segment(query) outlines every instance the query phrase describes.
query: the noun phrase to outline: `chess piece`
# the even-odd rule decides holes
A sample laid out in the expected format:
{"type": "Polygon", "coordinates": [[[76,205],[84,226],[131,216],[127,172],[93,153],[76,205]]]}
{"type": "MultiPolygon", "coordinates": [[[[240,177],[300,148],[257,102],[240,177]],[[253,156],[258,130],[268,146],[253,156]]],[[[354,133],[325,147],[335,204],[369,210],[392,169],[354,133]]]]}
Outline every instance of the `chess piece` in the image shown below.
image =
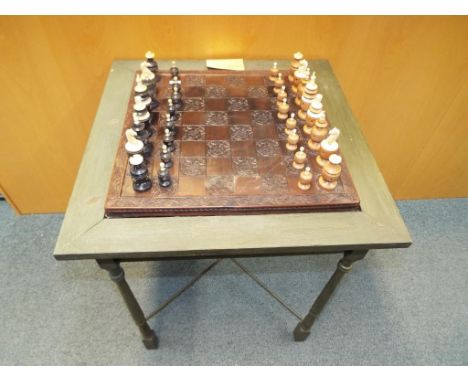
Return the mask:
{"type": "Polygon", "coordinates": [[[171,65],[170,72],[172,78],[180,76],[179,75],[179,70],[177,66],[175,61],[172,61],[171,65]]]}
{"type": "Polygon", "coordinates": [[[164,163],[166,168],[170,168],[173,166],[172,155],[165,144],[163,144],[161,148],[160,156],[161,162],[163,162],[164,163]]]}
{"type": "Polygon", "coordinates": [[[294,80],[291,87],[291,92],[295,97],[298,91],[298,87],[302,80],[309,77],[308,76],[309,74],[307,70],[308,66],[308,62],[306,60],[300,60],[299,65],[298,69],[294,72],[294,80]]]}
{"type": "Polygon", "coordinates": [[[168,102],[168,105],[167,110],[169,115],[171,119],[175,121],[176,120],[179,118],[179,114],[177,112],[175,107],[174,107],[172,99],[169,98],[167,102],[168,102]]]}
{"type": "Polygon", "coordinates": [[[287,139],[286,148],[289,151],[296,151],[297,149],[297,144],[299,140],[299,136],[296,129],[293,129],[291,133],[292,134],[289,134],[287,139]]]}
{"type": "Polygon", "coordinates": [[[147,167],[144,161],[143,155],[138,154],[130,156],[129,160],[130,166],[130,174],[132,179],[133,185],[133,189],[138,192],[143,192],[149,190],[152,186],[152,182],[149,176],[147,167]]]}
{"type": "Polygon", "coordinates": [[[307,158],[307,156],[304,150],[304,147],[300,147],[299,151],[296,152],[294,156],[294,160],[292,164],[295,169],[302,170],[305,166],[305,162],[307,158]]]}
{"type": "Polygon", "coordinates": [[[329,158],[333,154],[337,154],[339,146],[337,141],[336,141],[340,133],[340,129],[336,128],[331,129],[329,133],[328,137],[323,140],[320,145],[319,155],[316,157],[316,161],[319,166],[323,167],[327,163],[329,158]]]}
{"type": "Polygon", "coordinates": [[[279,104],[277,116],[280,121],[283,121],[287,119],[288,118],[289,106],[287,102],[287,101],[286,97],[280,105],[279,104]]]}
{"type": "Polygon", "coordinates": [[[158,65],[156,61],[154,60],[155,54],[151,51],[147,51],[145,55],[146,61],[146,66],[150,71],[156,75],[158,70],[158,65]]]}
{"type": "Polygon", "coordinates": [[[164,131],[163,143],[167,146],[168,151],[172,152],[175,151],[174,139],[174,135],[170,130],[166,128],[164,131]]]}
{"type": "Polygon", "coordinates": [[[295,71],[299,68],[300,64],[300,61],[304,59],[304,57],[302,53],[301,52],[297,52],[293,54],[293,59],[290,66],[288,78],[290,84],[292,84],[294,81],[294,75],[295,71]]]}
{"type": "Polygon", "coordinates": [[[139,120],[135,113],[133,115],[133,119],[132,130],[136,132],[138,140],[145,141],[152,135],[152,132],[148,129],[146,127],[145,123],[139,121],[139,120]]]}
{"type": "Polygon", "coordinates": [[[282,73],[278,73],[278,77],[276,78],[274,82],[274,86],[273,90],[275,94],[277,94],[281,91],[282,87],[284,84],[284,80],[282,76],[282,73]]]}
{"type": "Polygon", "coordinates": [[[276,99],[277,97],[277,101],[276,105],[278,109],[280,105],[283,101],[283,99],[287,98],[288,96],[285,89],[286,89],[286,86],[283,85],[278,93],[276,99]]]}
{"type": "Polygon", "coordinates": [[[291,113],[289,118],[286,120],[285,129],[285,133],[288,135],[290,135],[297,125],[297,121],[295,118],[295,113],[291,113]]]}
{"type": "Polygon", "coordinates": [[[146,123],[151,120],[151,116],[145,104],[141,102],[137,102],[139,103],[134,103],[133,108],[134,116],[141,122],[146,123]]]}
{"type": "Polygon", "coordinates": [[[273,66],[270,70],[269,80],[274,82],[278,76],[279,72],[278,65],[277,67],[277,62],[275,62],[274,61],[273,66]]]}
{"type": "Polygon", "coordinates": [[[314,125],[316,120],[319,119],[321,114],[323,110],[323,106],[321,102],[321,97],[315,97],[310,103],[309,108],[307,111],[305,121],[306,119],[306,124],[304,125],[303,130],[306,135],[310,135],[311,133],[312,128],[314,125]]]}
{"type": "Polygon", "coordinates": [[[141,82],[145,85],[147,86],[148,92],[151,97],[155,92],[156,80],[156,76],[146,65],[146,61],[141,63],[140,67],[141,75],[140,73],[141,82]]]}
{"type": "Polygon", "coordinates": [[[174,134],[175,132],[175,123],[174,119],[172,119],[169,113],[166,113],[165,128],[169,130],[171,134],[174,134]]]}
{"type": "Polygon", "coordinates": [[[144,145],[143,141],[140,140],[136,138],[137,134],[136,132],[131,129],[127,129],[125,132],[126,137],[127,141],[125,144],[125,148],[126,152],[130,155],[137,154],[139,154],[143,152],[144,145]]]}
{"type": "Polygon", "coordinates": [[[171,95],[172,102],[176,110],[180,110],[182,107],[182,96],[178,88],[177,87],[173,87],[173,91],[171,95]]]}
{"type": "Polygon", "coordinates": [[[325,115],[325,111],[322,111],[319,118],[315,122],[313,126],[310,131],[310,138],[307,143],[309,148],[314,151],[318,151],[320,148],[320,144],[323,139],[328,135],[328,122],[325,115]]]}
{"type": "Polygon", "coordinates": [[[298,83],[296,96],[294,101],[297,106],[300,106],[302,98],[305,88],[311,77],[310,72],[310,68],[306,68],[306,74],[303,78],[302,77],[298,83]]]}
{"type": "Polygon", "coordinates": [[[161,187],[166,188],[171,186],[172,182],[169,172],[165,165],[165,163],[161,162],[160,163],[160,167],[158,171],[158,182],[161,187]]]}
{"type": "MultiPolygon", "coordinates": [[[[315,81],[315,73],[313,73],[310,81],[308,81],[303,91],[302,96],[299,100],[299,103],[296,102],[297,105],[300,106],[300,110],[298,112],[298,117],[302,120],[306,120],[307,112],[318,91],[318,87],[315,81]]],[[[297,102],[297,97],[296,100],[297,102]]]]}
{"type": "Polygon", "coordinates": [[[331,154],[328,160],[324,165],[322,169],[321,174],[318,179],[318,184],[324,189],[330,191],[335,189],[337,185],[337,182],[341,174],[341,167],[340,165],[342,161],[342,157],[336,154],[331,154]]]}
{"type": "Polygon", "coordinates": [[[173,92],[176,88],[180,93],[181,89],[181,81],[178,76],[175,76],[170,79],[172,80],[169,80],[169,85],[173,92]]]}
{"type": "Polygon", "coordinates": [[[134,88],[134,98],[135,104],[140,103],[144,104],[147,108],[148,109],[151,102],[151,96],[150,98],[147,90],[147,86],[145,85],[140,81],[139,82],[137,77],[137,83],[135,87],[134,88]]]}
{"type": "Polygon", "coordinates": [[[304,171],[301,171],[300,175],[299,176],[299,180],[297,184],[298,188],[305,191],[310,189],[312,180],[312,175],[310,167],[306,167],[304,171]]]}

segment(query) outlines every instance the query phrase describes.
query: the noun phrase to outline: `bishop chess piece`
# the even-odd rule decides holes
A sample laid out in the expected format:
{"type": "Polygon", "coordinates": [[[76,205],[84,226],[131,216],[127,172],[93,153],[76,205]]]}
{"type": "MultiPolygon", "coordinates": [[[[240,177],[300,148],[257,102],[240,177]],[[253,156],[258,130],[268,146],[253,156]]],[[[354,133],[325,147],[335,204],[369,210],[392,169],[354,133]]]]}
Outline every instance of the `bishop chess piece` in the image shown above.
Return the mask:
{"type": "Polygon", "coordinates": [[[295,118],[295,113],[291,113],[289,118],[286,120],[285,129],[285,133],[288,135],[292,134],[292,131],[296,129],[297,124],[297,120],[295,118]]]}
{"type": "Polygon", "coordinates": [[[171,168],[173,165],[172,157],[172,153],[170,152],[165,144],[163,144],[161,148],[160,157],[162,163],[164,163],[166,168],[171,168]]]}
{"type": "Polygon", "coordinates": [[[282,87],[284,84],[284,80],[282,74],[283,73],[278,73],[278,75],[274,82],[274,86],[273,90],[275,94],[277,94],[281,91],[282,87]]]}
{"type": "Polygon", "coordinates": [[[299,85],[303,79],[308,78],[309,72],[307,71],[308,67],[308,63],[306,60],[302,60],[299,62],[299,66],[298,68],[294,73],[294,80],[291,87],[291,92],[295,97],[297,94],[299,85]]]}
{"type": "Polygon", "coordinates": [[[287,138],[286,149],[289,151],[296,151],[297,149],[297,145],[299,140],[299,136],[296,129],[293,129],[291,133],[292,134],[289,134],[287,138]]]}
{"type": "Polygon", "coordinates": [[[289,108],[290,108],[287,102],[287,100],[288,99],[284,98],[282,103],[279,105],[278,110],[277,116],[280,121],[283,121],[287,119],[288,117],[289,108]]]}
{"type": "Polygon", "coordinates": [[[158,66],[157,62],[154,59],[155,56],[154,52],[150,51],[147,51],[145,55],[146,61],[146,66],[150,71],[156,75],[158,70],[158,66]]]}
{"type": "Polygon", "coordinates": [[[337,140],[338,136],[339,138],[340,131],[337,127],[331,129],[327,138],[322,141],[320,145],[319,155],[316,157],[316,161],[319,166],[322,167],[327,163],[330,156],[337,153],[339,148],[337,140]]]}
{"type": "Polygon", "coordinates": [[[303,128],[304,133],[309,136],[310,136],[312,128],[314,125],[316,120],[319,119],[321,114],[323,110],[323,105],[321,102],[321,97],[322,96],[318,97],[318,93],[317,95],[311,102],[307,111],[305,121],[306,122],[303,128]]]}
{"type": "Polygon", "coordinates": [[[152,182],[149,176],[148,169],[144,161],[143,155],[136,154],[129,157],[130,171],[131,176],[133,185],[133,189],[138,192],[143,192],[149,190],[152,186],[152,182]]]}
{"type": "Polygon", "coordinates": [[[163,140],[164,145],[166,145],[167,149],[171,152],[175,151],[174,136],[174,135],[170,130],[166,128],[164,131],[164,135],[163,140]]]}
{"type": "MultiPolygon", "coordinates": [[[[315,74],[312,74],[311,80],[307,82],[301,97],[299,101],[300,110],[298,112],[298,116],[302,121],[306,120],[307,112],[318,91],[318,87],[315,81],[315,74]]],[[[297,102],[297,97],[296,100],[297,102]]]]}
{"type": "Polygon", "coordinates": [[[126,137],[127,141],[124,146],[126,151],[129,155],[139,154],[143,152],[144,145],[143,141],[137,139],[137,133],[131,129],[127,129],[125,132],[126,137]]]}
{"type": "Polygon", "coordinates": [[[328,134],[328,122],[326,118],[326,114],[325,111],[321,111],[319,118],[315,122],[313,126],[310,131],[310,138],[307,143],[309,148],[314,151],[319,151],[321,142],[325,139],[328,134]]]}
{"type": "Polygon", "coordinates": [[[300,174],[299,176],[299,180],[297,184],[298,188],[304,191],[311,189],[312,175],[310,167],[306,167],[300,174]]]}
{"type": "Polygon", "coordinates": [[[179,70],[177,66],[175,61],[172,61],[171,65],[170,72],[172,78],[180,76],[179,75],[179,70]]]}
{"type": "Polygon", "coordinates": [[[269,80],[273,82],[275,81],[278,76],[279,72],[278,65],[277,67],[277,62],[275,62],[274,61],[273,66],[270,70],[269,80]]]}
{"type": "Polygon", "coordinates": [[[177,112],[176,108],[174,107],[172,99],[169,98],[167,102],[168,102],[168,104],[167,111],[171,119],[175,121],[176,120],[179,118],[179,114],[177,112]]]}
{"type": "Polygon", "coordinates": [[[328,160],[325,164],[322,169],[321,174],[318,179],[319,186],[326,190],[330,191],[335,189],[341,174],[341,164],[342,160],[341,156],[335,154],[331,154],[328,160]]]}
{"type": "Polygon", "coordinates": [[[293,162],[292,164],[295,169],[301,170],[305,167],[305,163],[307,158],[307,156],[304,150],[304,147],[300,147],[300,149],[295,153],[293,162]]]}
{"type": "Polygon", "coordinates": [[[288,78],[290,84],[292,84],[294,81],[294,75],[295,71],[299,68],[300,64],[300,61],[304,59],[304,57],[302,53],[300,52],[296,52],[293,56],[293,60],[291,61],[288,78]]]}
{"type": "Polygon", "coordinates": [[[163,162],[160,162],[160,167],[158,171],[158,182],[160,186],[160,187],[167,188],[171,186],[172,185],[172,181],[168,170],[163,162]]]}
{"type": "Polygon", "coordinates": [[[288,96],[286,92],[286,86],[283,85],[280,90],[277,94],[276,101],[277,99],[276,105],[278,109],[280,105],[283,101],[283,100],[288,98],[288,96]]]}

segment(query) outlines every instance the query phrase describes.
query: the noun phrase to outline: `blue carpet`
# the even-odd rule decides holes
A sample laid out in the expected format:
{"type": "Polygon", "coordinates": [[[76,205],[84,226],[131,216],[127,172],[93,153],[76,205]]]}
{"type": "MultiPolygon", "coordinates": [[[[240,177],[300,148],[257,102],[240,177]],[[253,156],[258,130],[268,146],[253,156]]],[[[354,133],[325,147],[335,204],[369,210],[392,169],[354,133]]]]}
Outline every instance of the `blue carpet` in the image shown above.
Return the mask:
{"type": "MultiPolygon", "coordinates": [[[[93,261],[57,262],[52,255],[63,215],[15,216],[5,202],[0,202],[0,365],[57,365],[307,365],[468,365],[468,201],[468,199],[447,200],[405,201],[398,204],[415,242],[409,249],[371,251],[345,278],[315,324],[308,340],[303,343],[294,343],[291,335],[297,321],[228,260],[223,261],[174,303],[149,322],[160,338],[160,350],[146,351],[140,341],[139,335],[115,287],[93,261]]],[[[328,256],[246,259],[239,260],[303,315],[333,271],[341,254],[328,256]]],[[[151,311],[213,260],[124,264],[128,281],[146,312],[151,311]]]]}

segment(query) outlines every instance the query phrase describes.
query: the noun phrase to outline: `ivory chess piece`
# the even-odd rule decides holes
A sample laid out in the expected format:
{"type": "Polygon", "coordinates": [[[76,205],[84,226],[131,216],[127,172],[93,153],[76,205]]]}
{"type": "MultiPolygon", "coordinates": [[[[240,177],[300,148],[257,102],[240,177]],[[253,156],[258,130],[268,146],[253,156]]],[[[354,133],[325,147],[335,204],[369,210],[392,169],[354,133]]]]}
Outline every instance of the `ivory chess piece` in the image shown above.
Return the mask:
{"type": "Polygon", "coordinates": [[[127,141],[125,144],[125,148],[126,152],[130,155],[137,154],[139,154],[143,152],[144,145],[143,141],[137,139],[137,133],[131,129],[127,129],[125,132],[126,137],[127,141]]]}
{"type": "Polygon", "coordinates": [[[307,143],[309,148],[314,151],[318,151],[320,148],[320,144],[322,141],[328,134],[328,122],[326,118],[325,111],[322,111],[319,118],[315,122],[313,126],[310,131],[310,138],[307,143]]]}
{"type": "Polygon", "coordinates": [[[308,72],[307,70],[308,66],[308,62],[305,60],[301,60],[299,64],[299,68],[294,72],[294,80],[291,87],[291,92],[295,97],[298,91],[298,87],[302,79],[306,78],[307,77],[308,79],[308,72]]]}
{"type": "Polygon", "coordinates": [[[299,140],[299,136],[296,129],[293,129],[291,133],[292,134],[289,134],[287,139],[286,148],[289,151],[296,151],[297,149],[297,145],[299,140]]]}
{"type": "Polygon", "coordinates": [[[284,98],[288,99],[287,98],[288,96],[285,89],[286,89],[286,86],[283,85],[277,95],[277,102],[276,104],[278,109],[284,98]]]}
{"type": "Polygon", "coordinates": [[[339,148],[338,144],[337,139],[340,133],[340,129],[336,128],[331,129],[329,133],[328,137],[323,140],[320,145],[319,155],[316,157],[316,161],[319,166],[323,167],[327,163],[330,156],[337,153],[339,148]]]}
{"type": "Polygon", "coordinates": [[[300,174],[299,176],[299,180],[297,184],[298,188],[305,191],[310,189],[312,180],[312,175],[310,167],[306,167],[300,174]]]}
{"type": "Polygon", "coordinates": [[[310,103],[309,107],[307,111],[305,120],[306,124],[304,125],[303,130],[306,135],[310,135],[311,133],[312,128],[314,125],[316,120],[320,118],[320,114],[322,113],[323,109],[323,105],[316,96],[310,103]]]}
{"type": "Polygon", "coordinates": [[[143,192],[149,190],[152,186],[152,182],[150,178],[148,173],[148,169],[144,161],[143,155],[136,154],[129,157],[130,169],[130,173],[132,180],[133,185],[133,189],[138,192],[143,192]]]}
{"type": "Polygon", "coordinates": [[[166,188],[170,187],[172,183],[172,181],[168,170],[163,162],[160,162],[160,167],[158,171],[158,182],[161,187],[166,188]]]}
{"type": "Polygon", "coordinates": [[[140,68],[141,73],[140,75],[142,83],[147,86],[150,95],[154,94],[155,90],[156,80],[156,76],[146,65],[146,61],[145,61],[141,63],[140,68]]]}
{"type": "Polygon", "coordinates": [[[146,127],[145,123],[139,121],[138,117],[134,113],[133,115],[133,119],[132,130],[136,132],[138,140],[145,141],[152,135],[152,132],[148,129],[146,127]]]}
{"type": "Polygon", "coordinates": [[[134,103],[133,108],[134,115],[140,122],[147,123],[151,118],[150,112],[148,111],[147,107],[144,103],[140,102],[136,103],[134,103]]]}
{"type": "Polygon", "coordinates": [[[300,64],[300,61],[304,59],[304,57],[302,53],[301,52],[297,52],[293,54],[293,59],[290,66],[288,78],[290,84],[292,84],[294,81],[294,75],[295,71],[299,68],[300,64]]]}
{"type": "Polygon", "coordinates": [[[342,160],[341,156],[335,154],[331,154],[328,160],[325,164],[322,169],[321,174],[318,179],[318,183],[323,189],[331,191],[336,188],[338,180],[341,174],[341,164],[342,160]]]}
{"type": "Polygon", "coordinates": [[[288,135],[290,135],[294,129],[296,129],[297,124],[297,120],[295,118],[295,113],[291,113],[289,118],[286,120],[285,129],[285,133],[288,135]]]}
{"type": "Polygon", "coordinates": [[[277,67],[277,62],[275,62],[274,61],[273,66],[270,70],[269,80],[271,81],[275,81],[278,76],[279,72],[278,65],[277,67]]]}
{"type": "Polygon", "coordinates": [[[310,72],[310,68],[306,68],[306,74],[303,78],[302,77],[298,83],[296,96],[294,101],[297,106],[300,106],[303,93],[307,84],[310,80],[311,75],[310,72]]]}
{"type": "Polygon", "coordinates": [[[292,164],[295,169],[301,170],[305,167],[305,163],[307,158],[307,156],[304,150],[304,147],[300,147],[300,149],[296,152],[294,156],[294,160],[292,164]]]}
{"type": "MultiPolygon", "coordinates": [[[[311,80],[307,82],[301,97],[298,106],[300,106],[300,110],[298,111],[298,115],[301,120],[306,120],[307,112],[316,95],[318,91],[318,87],[315,81],[313,73],[311,80]]],[[[297,97],[296,100],[297,102],[297,97]]]]}
{"type": "Polygon", "coordinates": [[[279,120],[283,121],[287,119],[290,106],[288,105],[287,100],[288,99],[284,98],[282,103],[279,105],[278,110],[277,116],[279,120]]]}
{"type": "Polygon", "coordinates": [[[150,71],[156,75],[156,74],[158,70],[158,65],[156,61],[154,59],[155,55],[154,52],[150,51],[147,51],[145,55],[146,61],[146,66],[150,71]]]}
{"type": "Polygon", "coordinates": [[[282,73],[278,73],[278,75],[274,82],[274,88],[273,90],[275,94],[278,94],[281,90],[281,89],[284,84],[284,80],[282,76],[282,73]]]}

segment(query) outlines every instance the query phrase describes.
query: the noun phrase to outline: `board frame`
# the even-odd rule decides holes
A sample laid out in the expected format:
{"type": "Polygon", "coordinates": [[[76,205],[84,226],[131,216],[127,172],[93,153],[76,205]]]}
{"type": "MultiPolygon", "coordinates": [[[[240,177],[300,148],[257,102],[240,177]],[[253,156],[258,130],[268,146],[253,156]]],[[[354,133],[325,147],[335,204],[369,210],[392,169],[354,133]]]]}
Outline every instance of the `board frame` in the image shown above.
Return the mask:
{"type": "MultiPolygon", "coordinates": [[[[293,213],[286,214],[124,218],[104,218],[104,208],[108,187],[135,73],[141,61],[119,60],[112,63],[106,85],[88,141],[54,252],[55,258],[59,260],[95,259],[118,259],[126,261],[150,259],[154,260],[220,257],[262,256],[308,254],[387,248],[408,247],[411,243],[411,237],[379,169],[328,61],[324,60],[310,61],[310,65],[317,73],[317,83],[326,95],[323,103],[331,124],[341,128],[340,145],[360,199],[361,211],[293,213]]],[[[180,70],[205,70],[205,61],[179,61],[180,70]]],[[[247,70],[257,70],[271,67],[273,61],[245,61],[247,70]]],[[[170,61],[159,61],[160,68],[167,70],[170,66],[170,61]]],[[[280,69],[288,69],[289,61],[277,61],[280,69]]]]}

